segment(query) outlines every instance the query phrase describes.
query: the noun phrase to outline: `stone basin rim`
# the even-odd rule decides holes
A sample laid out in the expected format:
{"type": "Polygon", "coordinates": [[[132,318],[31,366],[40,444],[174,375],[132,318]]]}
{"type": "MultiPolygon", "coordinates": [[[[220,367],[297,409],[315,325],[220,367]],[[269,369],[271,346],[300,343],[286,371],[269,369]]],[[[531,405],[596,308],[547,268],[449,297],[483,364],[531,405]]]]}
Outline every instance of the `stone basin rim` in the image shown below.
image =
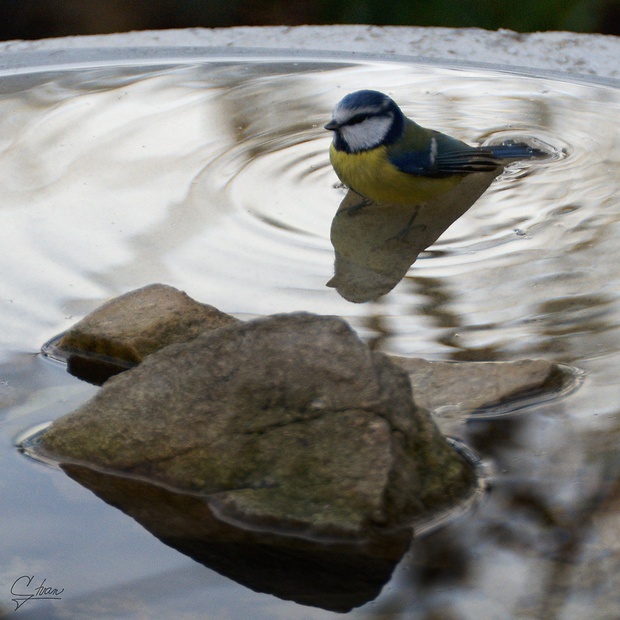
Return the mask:
{"type": "Polygon", "coordinates": [[[620,79],[542,69],[524,66],[468,61],[411,55],[279,48],[188,46],[155,46],[93,47],[10,52],[2,54],[0,60],[0,78],[4,77],[45,72],[114,67],[180,66],[192,63],[220,61],[244,61],[249,63],[269,61],[338,64],[344,65],[377,64],[403,64],[458,71],[473,70],[524,77],[532,79],[548,79],[578,84],[620,89],[620,79]]]}

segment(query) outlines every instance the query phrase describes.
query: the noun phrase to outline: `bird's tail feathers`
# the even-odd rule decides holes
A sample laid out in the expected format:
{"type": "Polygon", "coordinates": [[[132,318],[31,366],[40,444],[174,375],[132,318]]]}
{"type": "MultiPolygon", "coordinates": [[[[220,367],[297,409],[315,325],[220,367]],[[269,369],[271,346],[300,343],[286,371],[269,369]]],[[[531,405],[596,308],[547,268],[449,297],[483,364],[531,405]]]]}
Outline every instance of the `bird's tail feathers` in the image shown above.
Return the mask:
{"type": "Polygon", "coordinates": [[[498,145],[488,145],[480,148],[486,151],[489,151],[494,158],[500,160],[510,159],[511,160],[518,160],[542,157],[549,155],[544,151],[523,142],[516,142],[511,140],[498,145]]]}

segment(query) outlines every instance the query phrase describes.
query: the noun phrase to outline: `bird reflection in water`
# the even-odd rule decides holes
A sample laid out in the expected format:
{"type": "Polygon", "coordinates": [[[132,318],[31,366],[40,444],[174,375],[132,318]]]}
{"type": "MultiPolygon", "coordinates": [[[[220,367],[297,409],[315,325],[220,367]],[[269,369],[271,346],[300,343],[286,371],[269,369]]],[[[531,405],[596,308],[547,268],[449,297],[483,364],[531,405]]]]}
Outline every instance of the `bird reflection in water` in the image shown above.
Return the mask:
{"type": "Polygon", "coordinates": [[[335,275],[326,285],[335,288],[347,300],[358,303],[374,300],[392,290],[405,275],[420,253],[435,242],[444,231],[477,201],[508,163],[545,156],[546,152],[525,143],[511,141],[496,145],[472,146],[439,132],[422,127],[406,117],[392,99],[380,92],[364,90],[349,94],[336,105],[332,120],[324,126],[335,134],[330,150],[330,160],[339,178],[349,189],[332,222],[331,240],[335,250],[335,275]]]}

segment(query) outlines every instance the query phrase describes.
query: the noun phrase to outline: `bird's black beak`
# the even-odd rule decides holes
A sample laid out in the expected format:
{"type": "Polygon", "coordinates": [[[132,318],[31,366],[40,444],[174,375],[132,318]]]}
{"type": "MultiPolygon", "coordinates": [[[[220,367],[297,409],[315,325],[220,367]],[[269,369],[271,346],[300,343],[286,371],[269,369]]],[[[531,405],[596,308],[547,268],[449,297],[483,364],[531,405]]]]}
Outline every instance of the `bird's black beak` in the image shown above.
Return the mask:
{"type": "Polygon", "coordinates": [[[333,119],[328,123],[323,127],[327,130],[334,131],[340,128],[341,125],[334,120],[333,119]]]}

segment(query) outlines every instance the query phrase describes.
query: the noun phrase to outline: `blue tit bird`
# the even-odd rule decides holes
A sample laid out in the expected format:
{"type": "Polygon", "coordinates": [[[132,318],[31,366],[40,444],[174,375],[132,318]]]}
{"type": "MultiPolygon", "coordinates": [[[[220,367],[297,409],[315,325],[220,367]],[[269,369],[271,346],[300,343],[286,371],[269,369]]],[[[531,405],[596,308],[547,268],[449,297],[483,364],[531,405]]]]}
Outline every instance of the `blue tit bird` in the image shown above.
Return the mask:
{"type": "Polygon", "coordinates": [[[330,160],[337,175],[344,184],[370,202],[403,205],[421,205],[456,188],[466,176],[477,173],[501,172],[507,162],[547,155],[542,151],[523,143],[508,142],[491,146],[472,146],[440,132],[422,127],[405,116],[396,103],[384,93],[371,90],[360,90],[347,95],[335,106],[332,119],[324,128],[335,133],[330,149],[330,160]]]}

